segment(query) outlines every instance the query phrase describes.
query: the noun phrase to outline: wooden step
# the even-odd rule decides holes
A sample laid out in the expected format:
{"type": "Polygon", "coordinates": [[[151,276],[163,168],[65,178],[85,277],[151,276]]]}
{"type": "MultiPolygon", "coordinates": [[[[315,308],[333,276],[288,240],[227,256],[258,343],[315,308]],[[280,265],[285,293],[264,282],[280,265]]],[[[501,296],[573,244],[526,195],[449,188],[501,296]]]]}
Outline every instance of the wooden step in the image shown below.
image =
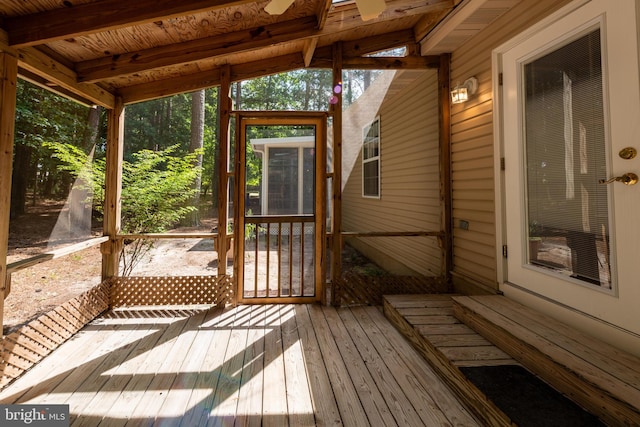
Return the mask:
{"type": "Polygon", "coordinates": [[[640,358],[624,352],[503,296],[493,295],[489,296],[453,296],[453,312],[458,319],[493,343],[558,390],[610,425],[640,425],[640,358]]]}
{"type": "Polygon", "coordinates": [[[386,317],[413,345],[441,376],[461,400],[485,425],[498,426],[513,426],[510,418],[491,401],[461,372],[460,367],[477,366],[490,366],[519,363],[453,316],[453,301],[450,295],[389,295],[383,297],[383,309],[386,317]]]}

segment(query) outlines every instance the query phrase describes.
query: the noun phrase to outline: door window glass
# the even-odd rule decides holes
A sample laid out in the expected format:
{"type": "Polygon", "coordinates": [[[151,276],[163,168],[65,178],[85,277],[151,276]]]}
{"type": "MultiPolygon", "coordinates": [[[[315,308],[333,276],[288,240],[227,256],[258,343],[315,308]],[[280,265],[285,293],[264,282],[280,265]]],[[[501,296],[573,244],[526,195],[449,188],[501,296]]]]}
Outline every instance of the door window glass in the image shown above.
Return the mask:
{"type": "Polygon", "coordinates": [[[606,141],[600,35],[601,30],[597,29],[524,65],[523,71],[525,96],[524,104],[526,173],[527,237],[529,244],[527,260],[529,264],[555,271],[594,285],[611,288],[610,267],[608,186],[599,184],[598,180],[607,176],[606,159],[606,141]]]}

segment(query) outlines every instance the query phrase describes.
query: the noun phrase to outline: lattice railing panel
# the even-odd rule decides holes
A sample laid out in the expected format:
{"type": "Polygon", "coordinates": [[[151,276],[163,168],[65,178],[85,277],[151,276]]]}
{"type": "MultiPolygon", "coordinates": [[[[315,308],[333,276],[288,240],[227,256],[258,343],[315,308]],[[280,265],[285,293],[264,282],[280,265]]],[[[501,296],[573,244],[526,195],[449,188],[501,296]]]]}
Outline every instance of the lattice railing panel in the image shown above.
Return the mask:
{"type": "Polygon", "coordinates": [[[62,305],[40,316],[9,335],[5,336],[2,340],[0,368],[2,375],[0,379],[0,388],[5,387],[71,337],[89,322],[109,308],[109,283],[104,282],[99,285],[62,305]]]}
{"type": "Polygon", "coordinates": [[[382,296],[393,294],[429,294],[446,293],[448,288],[445,279],[441,277],[387,276],[369,276],[352,273],[348,273],[335,283],[334,304],[342,306],[365,305],[382,305],[382,296]]]}
{"type": "Polygon", "coordinates": [[[161,306],[198,305],[202,304],[211,305],[224,305],[232,302],[234,291],[233,278],[229,276],[183,276],[181,277],[119,277],[112,280],[110,300],[111,307],[154,306],[161,306]]]}

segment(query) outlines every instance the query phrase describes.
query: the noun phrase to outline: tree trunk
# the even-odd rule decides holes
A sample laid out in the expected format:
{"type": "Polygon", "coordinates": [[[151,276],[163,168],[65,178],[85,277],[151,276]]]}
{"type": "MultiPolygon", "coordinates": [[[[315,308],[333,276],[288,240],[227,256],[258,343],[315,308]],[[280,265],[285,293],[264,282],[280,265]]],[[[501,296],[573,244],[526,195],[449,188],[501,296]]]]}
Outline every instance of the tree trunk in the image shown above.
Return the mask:
{"type": "Polygon", "coordinates": [[[98,138],[99,130],[99,123],[101,111],[101,106],[95,106],[89,109],[87,122],[87,126],[85,130],[84,140],[85,142],[85,149],[90,150],[96,143],[98,138]]]}
{"type": "Polygon", "coordinates": [[[33,183],[32,194],[32,206],[36,205],[38,194],[40,177],[38,165],[40,161],[40,157],[36,151],[36,155],[33,160],[31,170],[33,183]]]}
{"type": "Polygon", "coordinates": [[[215,133],[214,152],[212,178],[211,185],[213,205],[213,212],[218,212],[218,183],[221,178],[220,163],[219,159],[220,155],[220,136],[221,128],[220,130],[221,112],[221,99],[222,97],[220,88],[216,88],[217,101],[215,121],[215,133]]]}
{"type": "Polygon", "coordinates": [[[353,73],[350,69],[346,72],[347,80],[347,90],[345,96],[346,94],[346,105],[351,105],[353,102],[353,73]]]}
{"type": "Polygon", "coordinates": [[[15,218],[25,213],[26,205],[28,182],[30,175],[29,169],[31,162],[32,148],[22,144],[16,144],[14,154],[14,160],[12,176],[11,195],[10,218],[15,218]]]}
{"type": "Polygon", "coordinates": [[[371,83],[371,76],[372,78],[371,72],[370,70],[366,70],[364,71],[363,84],[363,90],[366,91],[370,85],[371,83]]]}
{"type": "MultiPolygon", "coordinates": [[[[191,125],[190,128],[191,134],[189,152],[192,153],[203,148],[204,136],[205,95],[205,90],[200,90],[192,93],[191,125]]],[[[191,226],[195,226],[199,225],[199,213],[201,184],[202,180],[199,174],[193,185],[194,189],[193,203],[196,209],[192,214],[190,220],[191,226]]],[[[202,168],[202,153],[197,158],[195,166],[202,168]]]]}

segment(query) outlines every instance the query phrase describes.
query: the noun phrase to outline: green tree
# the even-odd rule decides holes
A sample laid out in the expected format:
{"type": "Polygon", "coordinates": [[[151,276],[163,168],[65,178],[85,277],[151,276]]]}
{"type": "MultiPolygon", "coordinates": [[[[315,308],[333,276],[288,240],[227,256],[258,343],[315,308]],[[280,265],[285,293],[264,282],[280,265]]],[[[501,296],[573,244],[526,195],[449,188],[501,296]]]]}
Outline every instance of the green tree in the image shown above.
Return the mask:
{"type": "MultiPolygon", "coordinates": [[[[122,231],[127,234],[134,234],[163,232],[181,220],[196,208],[188,204],[193,196],[193,184],[200,173],[200,169],[194,166],[197,156],[201,155],[201,149],[187,155],[176,155],[177,146],[173,146],[161,151],[143,150],[132,154],[133,161],[123,161],[122,214],[122,231]]],[[[88,156],[80,149],[70,144],[54,143],[46,143],[43,145],[52,150],[53,157],[60,161],[59,169],[77,177],[91,195],[96,209],[103,215],[104,197],[105,158],[94,161],[91,168],[87,168],[88,156]]],[[[125,247],[121,255],[122,275],[128,275],[151,247],[151,243],[147,240],[138,239],[125,242],[125,247]]]]}
{"type": "Polygon", "coordinates": [[[65,172],[58,171],[55,164],[42,148],[42,142],[54,140],[89,149],[88,145],[100,138],[88,130],[89,119],[93,127],[100,118],[91,113],[88,107],[59,96],[24,80],[20,80],[17,87],[14,160],[12,180],[11,218],[25,213],[28,189],[33,189],[33,198],[34,202],[37,195],[45,197],[65,197],[70,189],[71,177],[65,172]]]}
{"type": "MultiPolygon", "coordinates": [[[[203,152],[204,142],[205,116],[205,90],[200,90],[191,93],[192,100],[191,105],[190,139],[189,152],[191,153],[198,151],[203,152]]],[[[202,180],[200,174],[195,180],[193,185],[194,189],[192,202],[194,206],[200,207],[200,197],[202,185],[202,180]]],[[[187,219],[188,226],[196,226],[200,224],[199,209],[195,209],[187,219]]],[[[203,155],[198,155],[194,165],[201,170],[203,162],[203,155]]]]}
{"type": "MultiPolygon", "coordinates": [[[[171,146],[176,146],[175,155],[185,155],[194,149],[191,143],[192,131],[203,129],[202,151],[201,178],[200,192],[206,196],[210,189],[215,188],[214,175],[214,155],[217,144],[217,128],[216,115],[218,102],[217,97],[217,88],[204,89],[204,114],[202,110],[202,98],[194,105],[192,94],[182,94],[134,104],[127,106],[125,117],[124,158],[129,161],[133,161],[133,154],[141,150],[159,151],[171,146]],[[193,124],[194,117],[199,121],[203,118],[203,124],[193,124]],[[193,105],[198,106],[195,117],[193,105]]],[[[200,203],[194,199],[194,204],[200,203]]]]}

